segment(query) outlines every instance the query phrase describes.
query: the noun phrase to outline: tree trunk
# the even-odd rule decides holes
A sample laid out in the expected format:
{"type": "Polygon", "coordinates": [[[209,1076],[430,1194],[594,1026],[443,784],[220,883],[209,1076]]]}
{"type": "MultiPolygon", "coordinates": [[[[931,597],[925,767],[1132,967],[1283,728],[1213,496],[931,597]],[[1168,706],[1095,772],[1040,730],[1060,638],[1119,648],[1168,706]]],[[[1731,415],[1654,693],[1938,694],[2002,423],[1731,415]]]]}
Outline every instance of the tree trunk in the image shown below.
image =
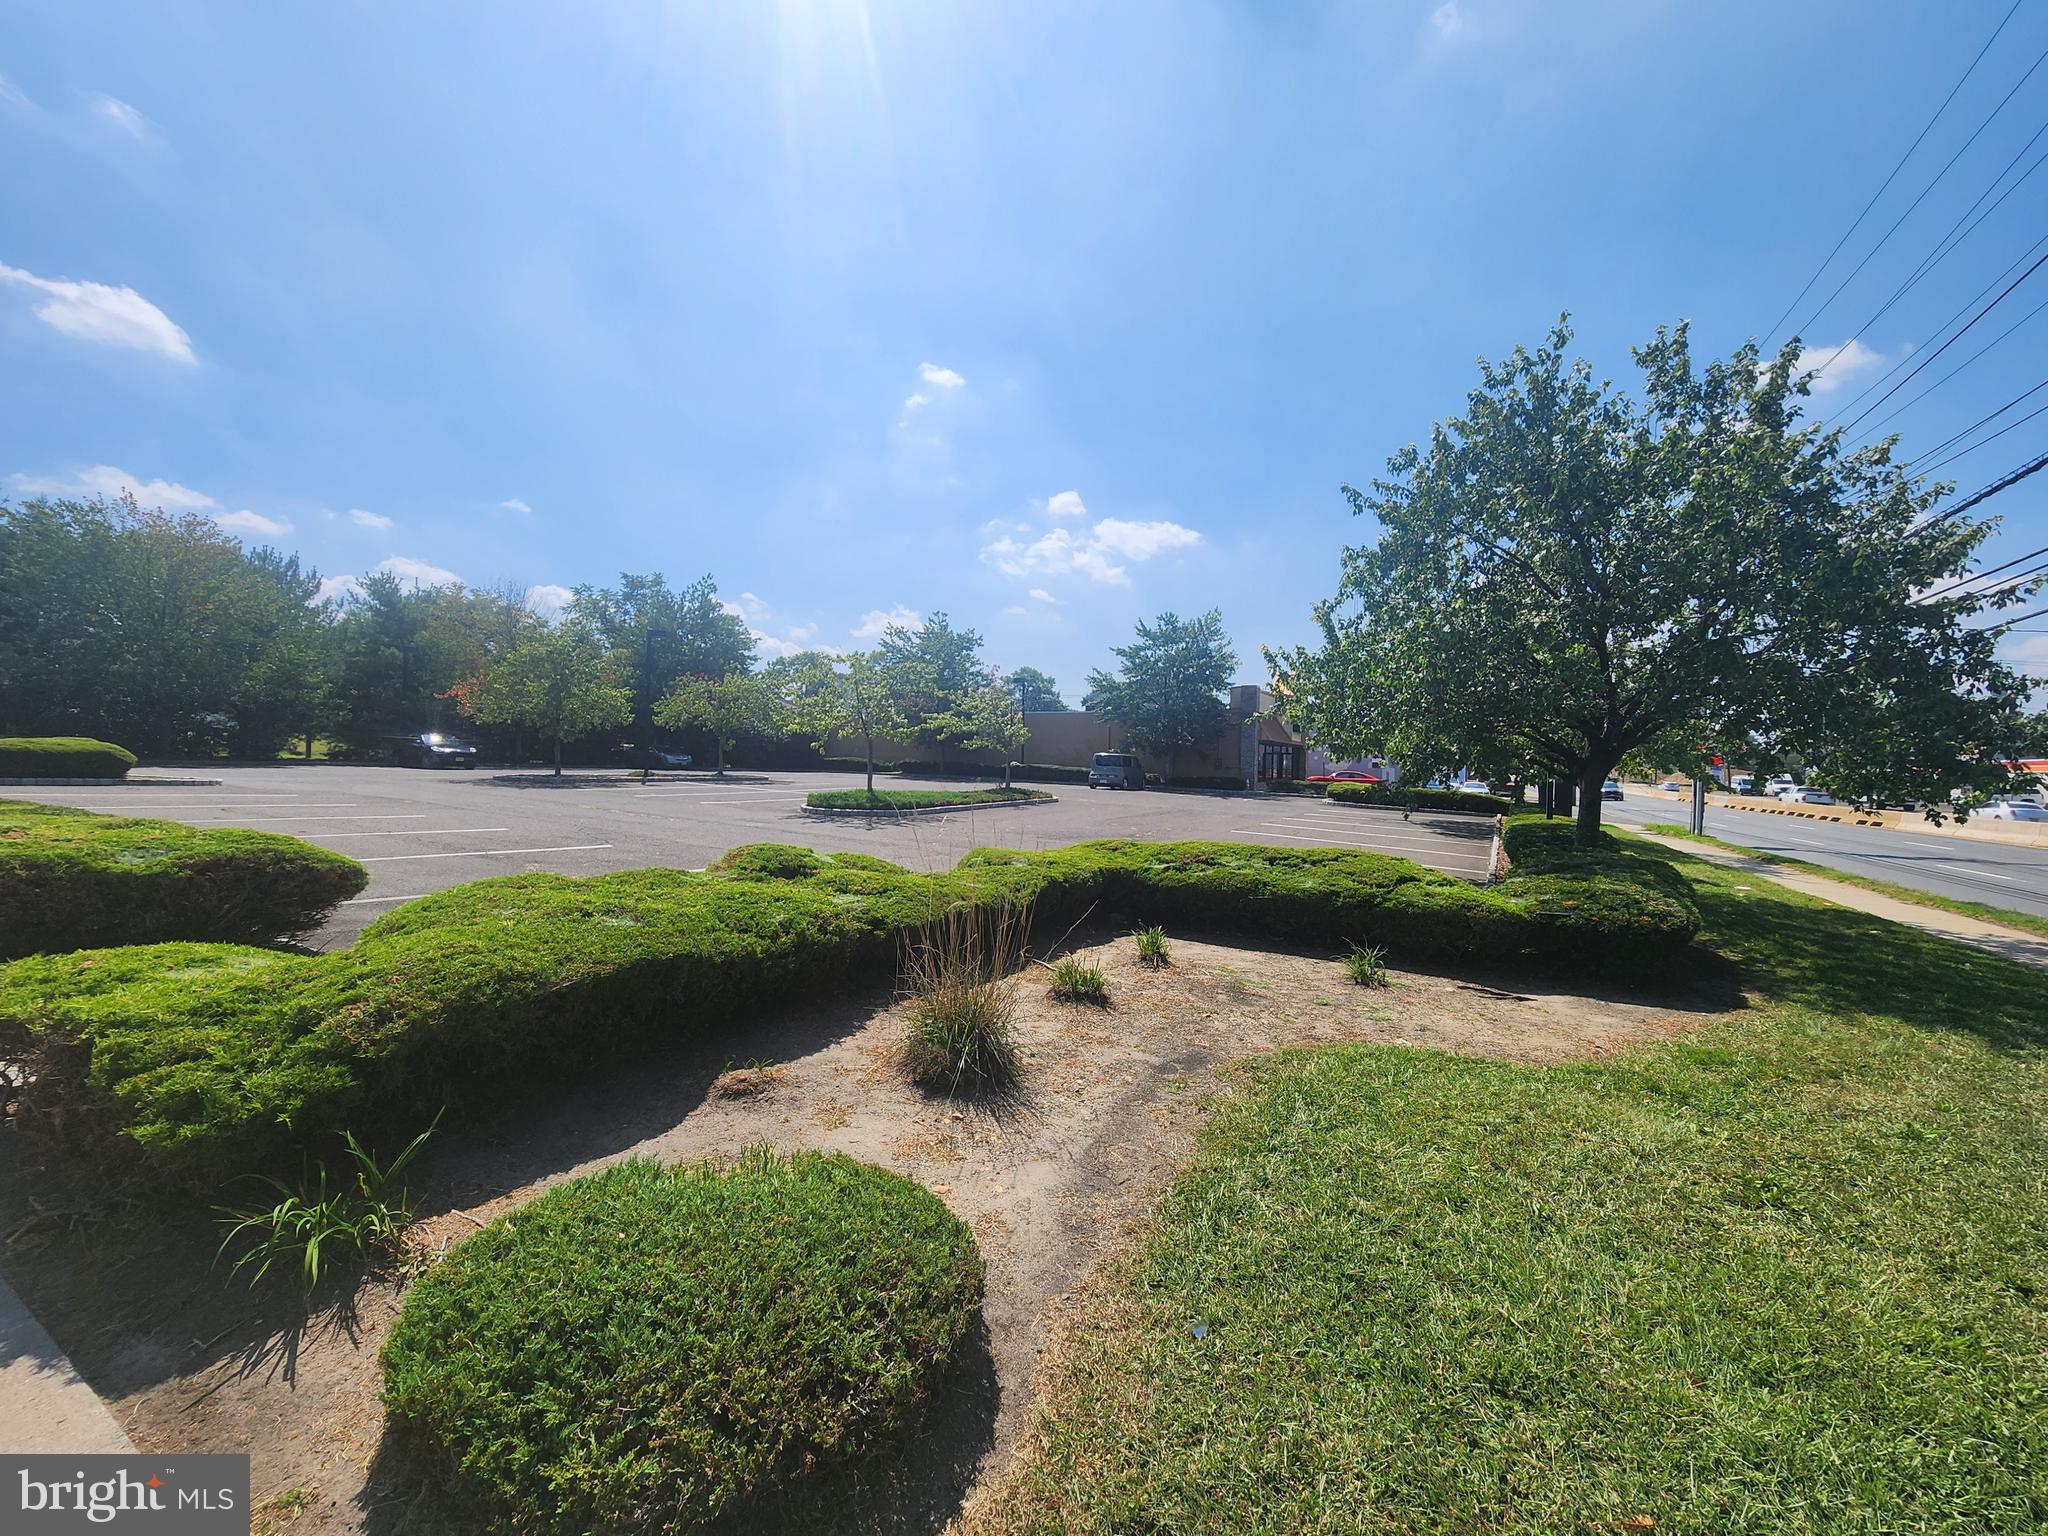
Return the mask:
{"type": "Polygon", "coordinates": [[[717,742],[717,762],[716,777],[724,777],[726,772],[726,742],[721,736],[717,742]]]}
{"type": "Polygon", "coordinates": [[[865,738],[866,744],[866,785],[868,797],[872,798],[874,791],[873,785],[874,769],[874,739],[871,735],[865,738]]]}
{"type": "Polygon", "coordinates": [[[1006,755],[1004,783],[1004,788],[1008,791],[1012,786],[1011,774],[1013,765],[1007,753],[1006,755]]]}
{"type": "Polygon", "coordinates": [[[1608,771],[1604,768],[1597,769],[1582,769],[1577,787],[1578,795],[1574,844],[1581,848],[1590,848],[1596,844],[1600,835],[1602,806],[1601,790],[1608,771]]]}
{"type": "Polygon", "coordinates": [[[559,735],[555,740],[553,746],[553,772],[556,777],[562,776],[562,744],[559,735]]]}

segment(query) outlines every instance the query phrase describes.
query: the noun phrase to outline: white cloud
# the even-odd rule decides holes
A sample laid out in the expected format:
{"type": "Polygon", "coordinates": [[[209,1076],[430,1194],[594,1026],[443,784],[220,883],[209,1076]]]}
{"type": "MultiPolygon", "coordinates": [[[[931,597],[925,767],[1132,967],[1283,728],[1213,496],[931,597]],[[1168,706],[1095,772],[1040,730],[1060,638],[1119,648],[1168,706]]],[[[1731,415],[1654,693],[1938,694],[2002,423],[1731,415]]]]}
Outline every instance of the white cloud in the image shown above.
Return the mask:
{"type": "Polygon", "coordinates": [[[966,381],[957,371],[924,361],[919,367],[919,376],[924,383],[935,388],[951,391],[963,387],[966,381]]]}
{"type": "Polygon", "coordinates": [[[1845,342],[1833,345],[1811,346],[1802,349],[1795,367],[1795,376],[1802,371],[1820,370],[1811,381],[1810,388],[1814,396],[1824,396],[1835,392],[1874,369],[1885,366],[1888,361],[1884,355],[1854,337],[1845,342]]]}
{"type": "Polygon", "coordinates": [[[358,508],[350,508],[347,515],[351,521],[361,527],[378,530],[389,530],[393,525],[393,519],[387,516],[358,508]]]}
{"type": "Polygon", "coordinates": [[[1009,605],[1001,611],[1008,616],[1027,616],[1030,610],[1020,605],[1009,605]]]}
{"type": "Polygon", "coordinates": [[[913,393],[905,399],[904,408],[906,413],[919,410],[929,404],[929,397],[922,393],[913,393]]]}
{"type": "Polygon", "coordinates": [[[574,597],[572,589],[556,584],[536,584],[527,589],[524,599],[526,607],[531,611],[545,618],[557,619],[574,597]]]}
{"type": "Polygon", "coordinates": [[[362,584],[356,576],[343,574],[322,579],[313,602],[339,601],[362,596],[363,592],[362,584]]]}
{"type": "Polygon", "coordinates": [[[1446,0],[1432,12],[1430,19],[1439,36],[1447,40],[1454,39],[1467,33],[1469,24],[1456,0],[1446,0]]]}
{"type": "Polygon", "coordinates": [[[452,572],[415,558],[394,555],[378,563],[374,568],[375,572],[394,576],[417,587],[461,585],[461,578],[452,572]]]}
{"type": "Polygon", "coordinates": [[[1202,542],[1200,533],[1176,523],[1161,520],[1138,522],[1106,518],[1080,534],[1062,526],[1050,530],[1030,544],[1005,536],[982,547],[981,558],[1014,577],[1081,574],[1101,584],[1130,585],[1127,567],[1118,561],[1142,562],[1168,551],[1191,547],[1202,542]]]}
{"type": "Polygon", "coordinates": [[[280,537],[291,532],[292,525],[289,520],[273,519],[245,509],[218,515],[213,519],[220,527],[234,531],[251,533],[273,538],[280,537]]]}
{"type": "Polygon", "coordinates": [[[36,317],[67,336],[84,341],[148,351],[188,364],[196,362],[187,333],[135,290],[93,282],[46,278],[0,263],[0,283],[26,288],[47,296],[32,307],[36,317]]]}
{"type": "Polygon", "coordinates": [[[56,476],[38,477],[16,474],[9,476],[9,483],[20,495],[83,496],[117,497],[126,492],[132,493],[140,505],[171,510],[197,510],[216,506],[214,498],[187,486],[163,480],[142,480],[115,466],[96,465],[69,477],[56,476]]]}
{"type": "Polygon", "coordinates": [[[90,98],[95,114],[133,138],[146,143],[154,143],[159,140],[160,130],[154,122],[132,105],[116,97],[103,93],[94,93],[90,98]]]}
{"type": "Polygon", "coordinates": [[[1063,601],[1043,588],[1034,587],[1030,589],[1027,595],[1032,599],[1041,603],[1057,605],[1063,601]]]}
{"type": "Polygon", "coordinates": [[[34,110],[34,105],[24,93],[3,75],[0,75],[0,102],[9,106],[25,110],[34,110]]]}
{"type": "Polygon", "coordinates": [[[1064,491],[1051,496],[1046,503],[1046,513],[1055,518],[1078,518],[1087,516],[1087,509],[1077,491],[1064,491]]]}
{"type": "Polygon", "coordinates": [[[850,632],[855,639],[867,640],[877,638],[887,629],[893,626],[914,628],[923,623],[923,615],[897,602],[886,610],[870,610],[850,632]]]}
{"type": "Polygon", "coordinates": [[[180,362],[194,362],[193,341],[167,314],[132,289],[116,289],[104,283],[75,283],[0,264],[0,282],[48,296],[35,306],[35,315],[44,325],[82,342],[99,342],[104,346],[133,346],[137,352],[156,352],[180,362]]]}
{"type": "Polygon", "coordinates": [[[532,513],[532,507],[523,500],[515,497],[501,501],[498,505],[499,509],[521,515],[528,515],[532,513]]]}
{"type": "Polygon", "coordinates": [[[1094,541],[1102,547],[1131,560],[1142,562],[1166,551],[1190,547],[1202,542],[1202,536],[1194,530],[1168,520],[1154,520],[1138,522],[1115,519],[1103,519],[1096,523],[1093,532],[1094,541]]]}

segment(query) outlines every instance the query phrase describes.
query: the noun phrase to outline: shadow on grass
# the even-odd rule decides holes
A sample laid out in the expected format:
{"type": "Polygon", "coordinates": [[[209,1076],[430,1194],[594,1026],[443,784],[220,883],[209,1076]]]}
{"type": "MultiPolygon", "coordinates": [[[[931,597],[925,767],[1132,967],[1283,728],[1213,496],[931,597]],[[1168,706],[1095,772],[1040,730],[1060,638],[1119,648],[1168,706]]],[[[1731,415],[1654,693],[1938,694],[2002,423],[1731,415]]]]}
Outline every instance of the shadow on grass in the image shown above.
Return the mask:
{"type": "Polygon", "coordinates": [[[1765,999],[1831,1012],[1889,1017],[1916,1028],[1968,1033],[2003,1051],[2048,1046],[2048,976],[1992,953],[1846,908],[1808,899],[1775,885],[1763,867],[1723,866],[1687,853],[1659,850],[1657,854],[1690,879],[1704,920],[1700,946],[1719,950],[1732,977],[1765,999]]]}
{"type": "MultiPolygon", "coordinates": [[[[712,1536],[766,1536],[770,1533],[803,1532],[826,1536],[929,1536],[943,1529],[957,1512],[993,1443],[1001,1392],[987,1325],[978,1317],[914,1418],[880,1442],[856,1454],[826,1460],[699,1529],[712,1536]]],[[[487,1536],[504,1528],[474,1510],[419,1450],[387,1432],[380,1443],[358,1502],[364,1530],[374,1536],[487,1536]]]]}

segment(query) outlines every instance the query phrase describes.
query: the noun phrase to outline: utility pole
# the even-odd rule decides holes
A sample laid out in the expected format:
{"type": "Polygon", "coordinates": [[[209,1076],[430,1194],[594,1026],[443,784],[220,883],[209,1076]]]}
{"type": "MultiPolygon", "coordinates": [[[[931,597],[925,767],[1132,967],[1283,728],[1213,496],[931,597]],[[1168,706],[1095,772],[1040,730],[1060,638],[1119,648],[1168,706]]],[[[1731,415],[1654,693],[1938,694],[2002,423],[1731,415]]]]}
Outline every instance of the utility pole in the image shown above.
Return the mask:
{"type": "Polygon", "coordinates": [[[1704,781],[1695,777],[1692,781],[1692,795],[1689,826],[1693,835],[1700,836],[1704,834],[1704,817],[1706,801],[1706,791],[1704,781]]]}

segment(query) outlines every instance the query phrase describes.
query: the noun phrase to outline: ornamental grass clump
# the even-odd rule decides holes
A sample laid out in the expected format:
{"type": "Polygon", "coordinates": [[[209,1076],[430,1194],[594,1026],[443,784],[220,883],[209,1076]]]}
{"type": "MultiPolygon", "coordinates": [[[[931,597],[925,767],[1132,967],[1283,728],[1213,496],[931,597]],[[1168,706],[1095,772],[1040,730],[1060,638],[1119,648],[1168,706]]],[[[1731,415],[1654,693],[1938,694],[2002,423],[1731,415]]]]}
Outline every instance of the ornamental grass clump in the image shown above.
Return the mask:
{"type": "Polygon", "coordinates": [[[1103,1005],[1109,1000],[1105,977],[1099,968],[1085,965],[1070,958],[1059,960],[1051,968],[1050,994],[1058,1001],[1103,1005]]]}
{"type": "Polygon", "coordinates": [[[903,973],[910,1023],[903,1060],[910,1079],[926,1088],[947,1092],[971,1092],[1005,1088],[1014,1082],[1019,1068],[1013,1032],[1018,999],[1016,973],[1023,962],[1029,927],[1028,909],[1002,903],[981,907],[958,902],[913,932],[905,943],[903,973]]]}

